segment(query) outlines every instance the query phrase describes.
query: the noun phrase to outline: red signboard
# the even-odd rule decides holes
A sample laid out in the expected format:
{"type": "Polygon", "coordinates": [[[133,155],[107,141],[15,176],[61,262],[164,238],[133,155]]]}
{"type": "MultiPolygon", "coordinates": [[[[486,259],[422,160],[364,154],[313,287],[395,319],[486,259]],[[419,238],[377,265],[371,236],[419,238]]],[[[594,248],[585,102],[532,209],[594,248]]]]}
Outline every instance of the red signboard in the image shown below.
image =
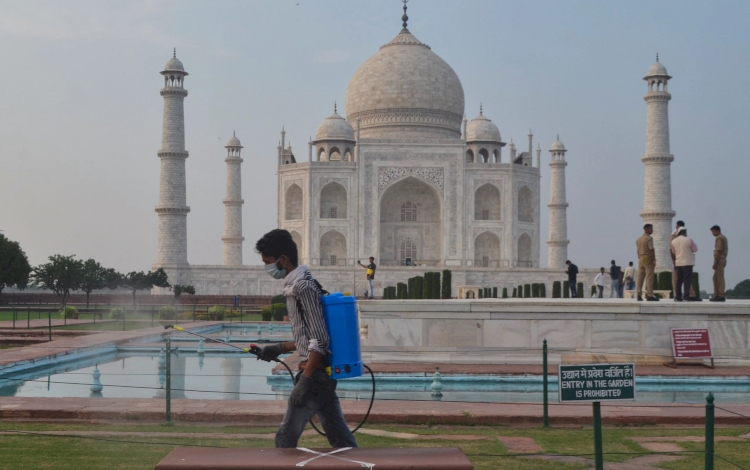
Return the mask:
{"type": "Polygon", "coordinates": [[[676,359],[701,358],[713,358],[711,343],[710,333],[708,328],[681,329],[675,328],[671,328],[671,337],[673,356],[676,359]]]}

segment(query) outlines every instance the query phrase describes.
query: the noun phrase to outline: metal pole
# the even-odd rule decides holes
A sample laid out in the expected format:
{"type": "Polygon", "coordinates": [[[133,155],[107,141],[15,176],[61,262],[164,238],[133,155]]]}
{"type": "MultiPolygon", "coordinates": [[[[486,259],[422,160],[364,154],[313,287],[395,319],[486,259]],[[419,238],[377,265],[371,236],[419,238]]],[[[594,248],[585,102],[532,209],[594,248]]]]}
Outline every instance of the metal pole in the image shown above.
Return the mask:
{"type": "Polygon", "coordinates": [[[30,329],[30,307],[27,307],[27,329],[30,329]]]}
{"type": "Polygon", "coordinates": [[[193,322],[197,321],[196,320],[195,304],[194,302],[193,309],[193,322]]]}
{"type": "Polygon", "coordinates": [[[602,438],[601,419],[600,402],[593,402],[593,414],[595,458],[595,470],[604,470],[603,461],[603,451],[602,438]]]}
{"type": "Polygon", "coordinates": [[[240,306],[240,323],[244,322],[243,321],[243,313],[242,306],[240,306]]]}
{"type": "Polygon", "coordinates": [[[15,329],[16,317],[16,311],[15,306],[12,311],[12,328],[15,329]]]}
{"type": "Polygon", "coordinates": [[[154,320],[154,308],[152,304],[151,315],[151,326],[153,326],[154,320]]]}
{"type": "Polygon", "coordinates": [[[548,406],[548,379],[547,374],[548,362],[547,341],[545,338],[543,341],[543,404],[543,427],[549,427],[548,406]]]}
{"type": "Polygon", "coordinates": [[[49,341],[52,341],[52,334],[51,315],[51,311],[48,311],[48,319],[49,337],[49,341]]]}
{"type": "Polygon", "coordinates": [[[709,393],[706,400],[705,437],[705,470],[714,470],[714,399],[713,395],[709,393]]]}
{"type": "Polygon", "coordinates": [[[165,389],[166,405],[166,422],[171,422],[171,343],[170,338],[171,337],[167,336],[166,341],[166,379],[165,383],[166,391],[165,389]]]}
{"type": "Polygon", "coordinates": [[[122,330],[125,331],[125,311],[123,308],[122,321],[122,330]]]}

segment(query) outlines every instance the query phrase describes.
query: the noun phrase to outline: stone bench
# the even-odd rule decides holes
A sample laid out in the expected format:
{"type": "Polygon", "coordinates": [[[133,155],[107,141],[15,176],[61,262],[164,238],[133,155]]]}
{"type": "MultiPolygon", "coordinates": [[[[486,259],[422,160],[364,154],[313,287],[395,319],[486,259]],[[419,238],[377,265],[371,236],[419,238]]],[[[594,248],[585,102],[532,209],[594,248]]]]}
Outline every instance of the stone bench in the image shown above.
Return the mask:
{"type": "MultiPolygon", "coordinates": [[[[662,300],[670,299],[671,294],[671,290],[653,290],[654,295],[660,294],[662,300]]],[[[633,299],[637,298],[636,290],[625,290],[622,296],[626,299],[633,299]]],[[[645,291],[644,294],[645,296],[645,291]]]]}
{"type": "Polygon", "coordinates": [[[239,448],[235,449],[207,448],[178,448],[169,453],[163,460],[156,465],[155,470],[295,470],[302,468],[313,470],[349,470],[367,468],[379,470],[473,470],[473,466],[459,448],[366,448],[344,449],[309,449],[239,448]]]}

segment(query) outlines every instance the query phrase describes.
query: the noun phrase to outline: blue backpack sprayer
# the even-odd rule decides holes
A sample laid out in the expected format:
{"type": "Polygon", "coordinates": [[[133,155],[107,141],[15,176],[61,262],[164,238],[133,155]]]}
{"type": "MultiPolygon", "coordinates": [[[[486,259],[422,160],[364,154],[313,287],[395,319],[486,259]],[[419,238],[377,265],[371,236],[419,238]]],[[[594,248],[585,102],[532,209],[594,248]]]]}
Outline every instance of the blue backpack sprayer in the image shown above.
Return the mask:
{"type": "MultiPolygon", "coordinates": [[[[325,371],[334,380],[353,378],[363,375],[363,369],[367,369],[372,379],[372,395],[368,409],[363,419],[352,432],[356,432],[366,421],[372,408],[375,395],[375,380],[373,372],[369,367],[362,363],[356,298],[339,293],[328,293],[321,289],[324,294],[321,298],[325,323],[329,336],[329,347],[331,354],[328,359],[329,364],[325,371]]],[[[262,351],[257,345],[251,344],[247,349],[219,340],[192,332],[175,325],[166,325],[165,330],[170,328],[215,342],[223,345],[232,347],[257,356],[262,351]]],[[[273,360],[285,367],[294,381],[294,374],[290,368],[285,362],[278,359],[273,360]]],[[[326,435],[310,421],[311,426],[322,435],[326,435]]]]}

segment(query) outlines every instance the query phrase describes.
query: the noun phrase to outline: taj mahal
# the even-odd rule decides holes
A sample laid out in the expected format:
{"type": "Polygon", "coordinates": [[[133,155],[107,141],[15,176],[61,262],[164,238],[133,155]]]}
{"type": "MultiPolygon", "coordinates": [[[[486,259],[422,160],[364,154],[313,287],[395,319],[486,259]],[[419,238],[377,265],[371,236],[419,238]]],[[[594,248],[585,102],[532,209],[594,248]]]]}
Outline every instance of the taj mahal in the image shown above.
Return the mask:
{"type": "MultiPolygon", "coordinates": [[[[478,103],[468,121],[461,80],[452,67],[409,31],[405,6],[401,31],[358,68],[346,88],[344,110],[333,104],[333,113],[320,123],[305,152],[295,152],[287,142],[286,130],[282,130],[276,154],[278,161],[277,226],[291,232],[298,246],[300,258],[328,290],[362,293],[366,287],[364,272],[356,263],[372,256],[378,266],[374,295],[381,296],[383,288],[428,271],[452,270],[454,295],[458,285],[510,287],[525,283],[546,283],[549,292],[553,281],[563,280],[568,247],[565,175],[568,151],[559,138],[544,153],[531,132],[514,143],[505,137],[478,103]],[[543,215],[540,191],[542,163],[550,165],[550,197],[543,215]],[[540,218],[549,216],[546,268],[541,267],[540,218]]],[[[266,275],[262,266],[243,264],[241,164],[243,146],[235,135],[226,143],[226,175],[224,253],[221,265],[192,265],[188,263],[186,159],[183,100],[189,95],[184,85],[188,72],[175,54],[164,67],[162,146],[158,153],[161,163],[156,267],[164,268],[173,283],[194,285],[197,294],[268,295],[280,292],[281,283],[266,275]]],[[[667,81],[671,78],[658,59],[647,72],[647,122],[643,222],[653,223],[658,269],[672,269],[667,249],[672,222],[669,138],[667,81]]],[[[582,269],[581,280],[590,282],[592,270],[582,269]]]]}

